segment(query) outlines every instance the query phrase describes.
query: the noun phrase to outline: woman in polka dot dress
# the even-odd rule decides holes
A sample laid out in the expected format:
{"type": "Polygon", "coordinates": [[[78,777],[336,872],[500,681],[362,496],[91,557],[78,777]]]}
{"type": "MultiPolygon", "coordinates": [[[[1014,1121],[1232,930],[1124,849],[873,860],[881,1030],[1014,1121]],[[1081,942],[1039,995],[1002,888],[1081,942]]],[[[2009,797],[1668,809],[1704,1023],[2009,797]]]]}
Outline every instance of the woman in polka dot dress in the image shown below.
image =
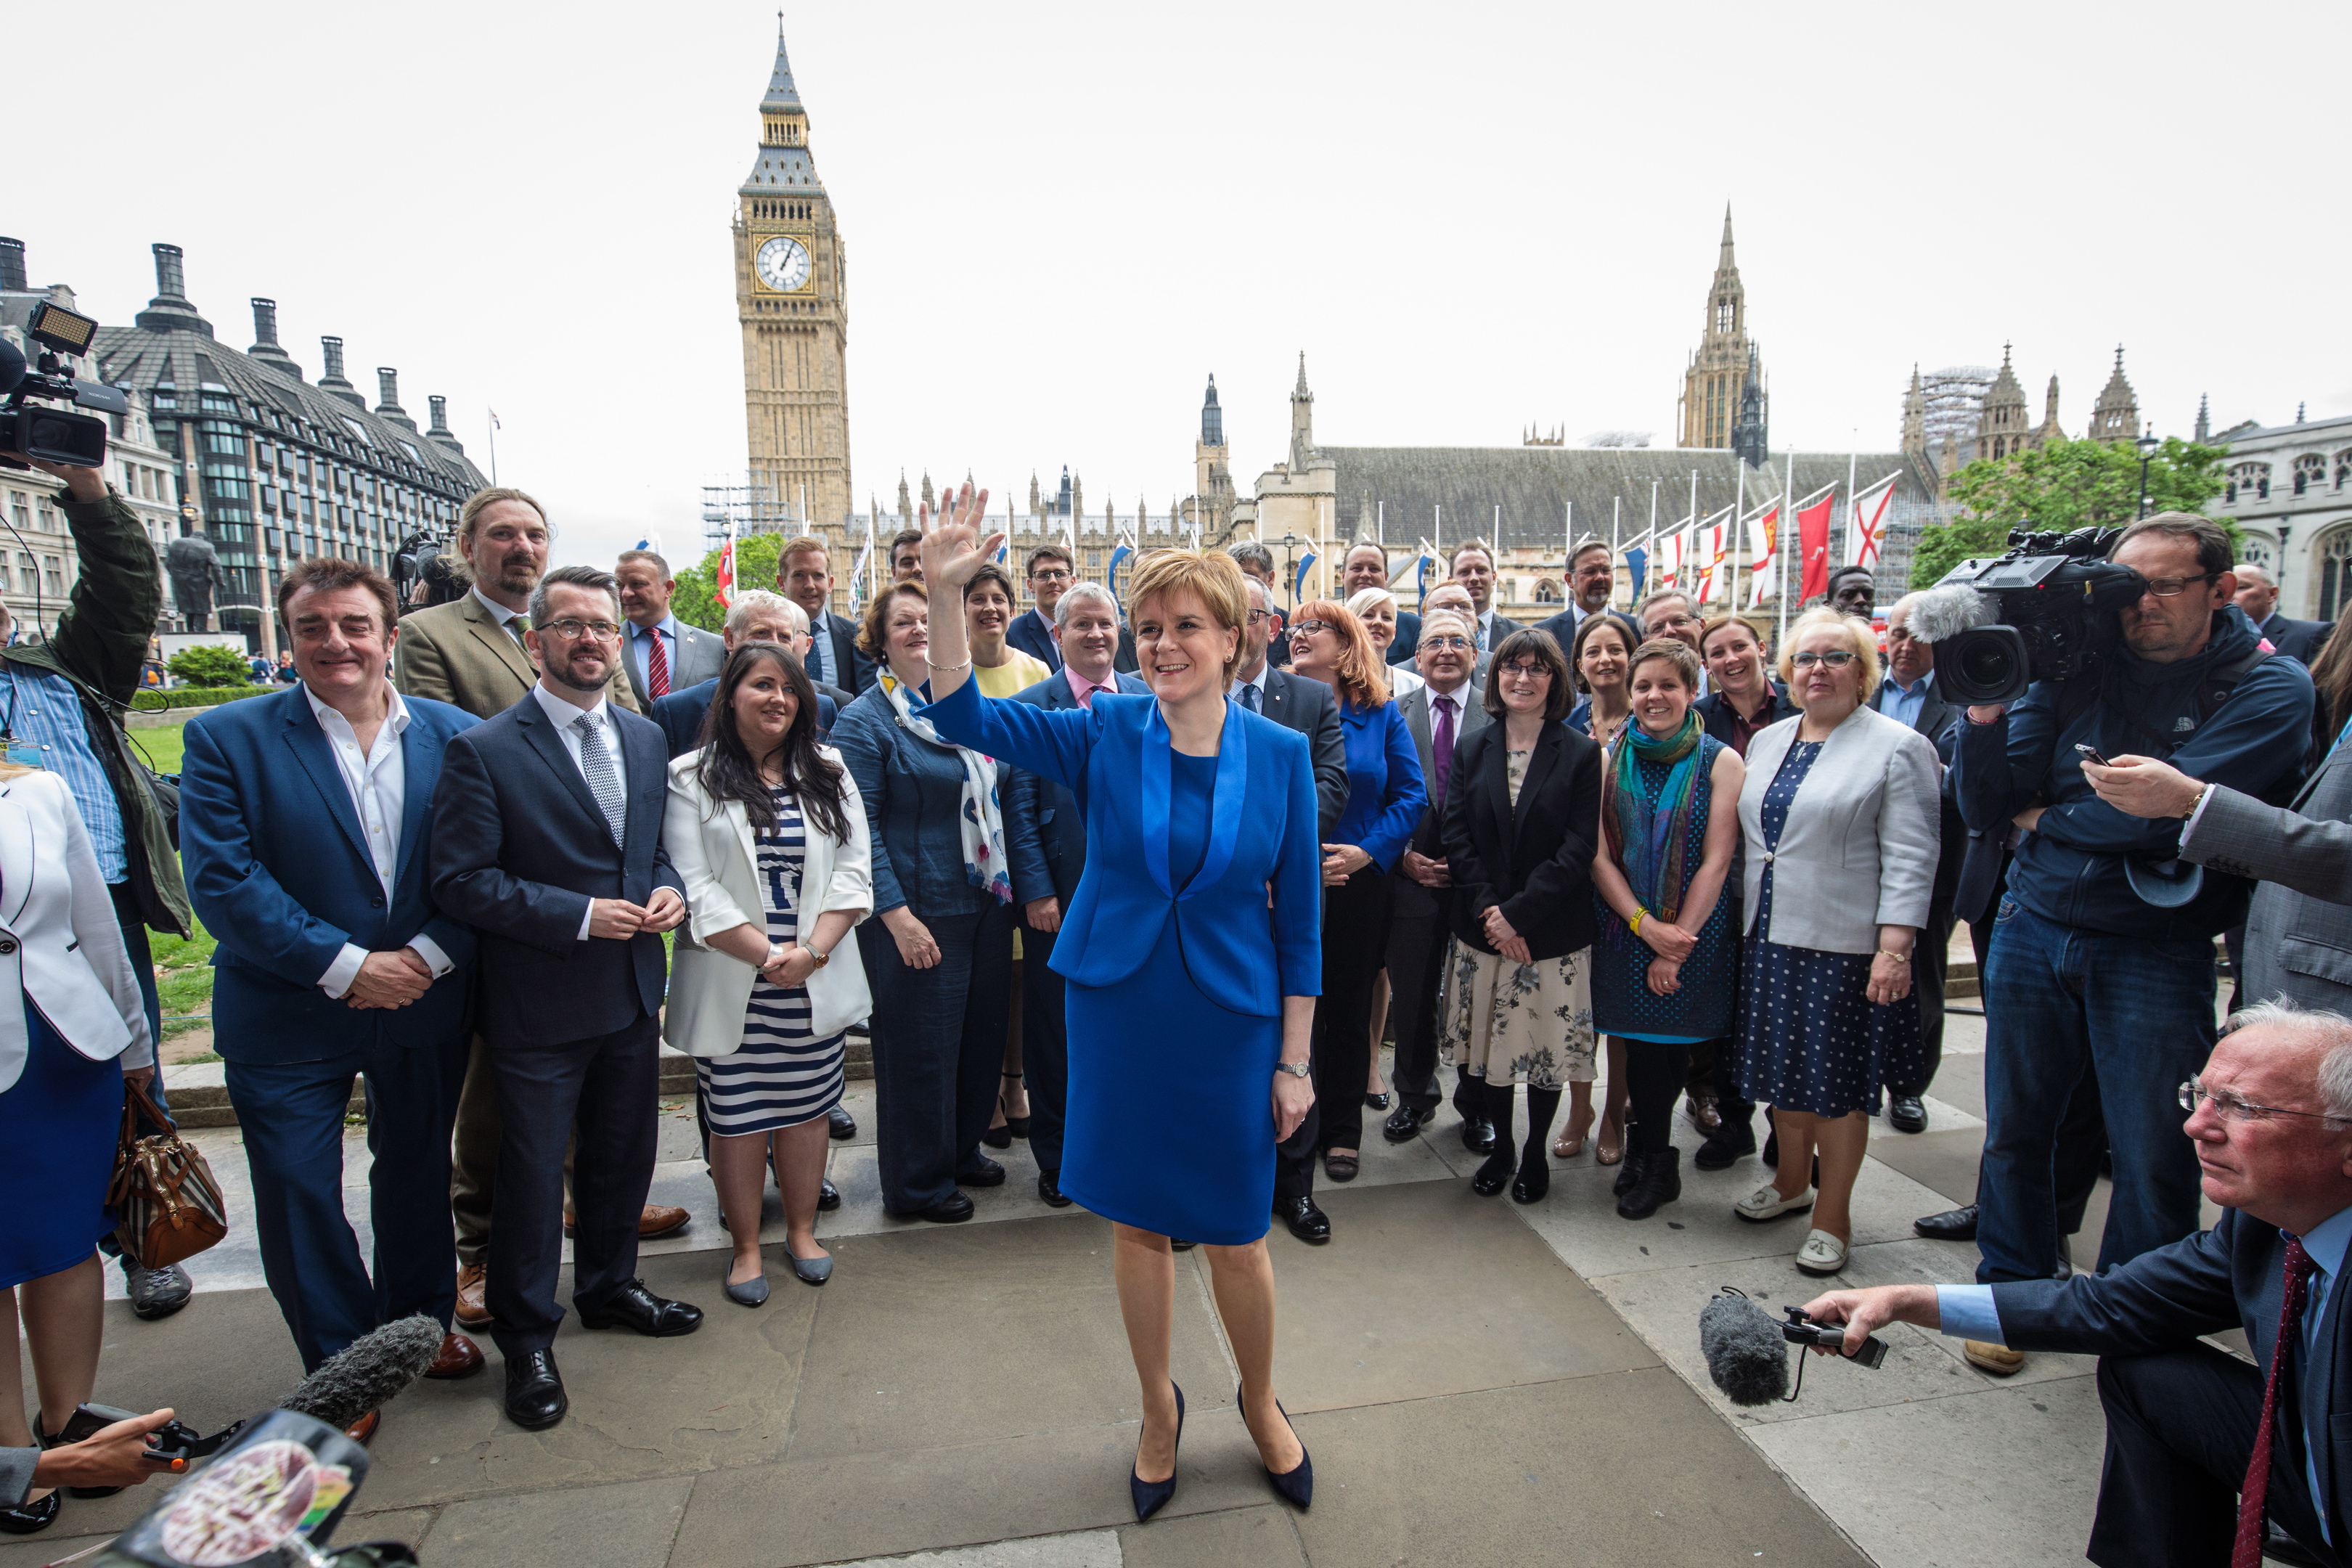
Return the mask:
{"type": "Polygon", "coordinates": [[[1922,1050],[1919,1004],[1911,984],[1910,955],[1927,912],[1938,854],[1938,761],[1928,740],[1866,705],[1879,685],[1879,661],[1868,623],[1820,608],[1797,620],[1780,654],[1780,672],[1803,715],[1766,727],[1750,742],[1740,804],[1746,921],[1738,1093],[1773,1107],[1780,1150],[1777,1178],[1735,1205],[1739,1217],[1758,1223],[1811,1211],[1813,1223],[1795,1259],[1801,1271],[1825,1276],[1843,1268],[1852,1236],[1851,1204],[1882,1081],[1899,1080],[1922,1050]],[[1816,1150],[1822,1175],[1818,1193],[1809,1181],[1816,1150]]]}

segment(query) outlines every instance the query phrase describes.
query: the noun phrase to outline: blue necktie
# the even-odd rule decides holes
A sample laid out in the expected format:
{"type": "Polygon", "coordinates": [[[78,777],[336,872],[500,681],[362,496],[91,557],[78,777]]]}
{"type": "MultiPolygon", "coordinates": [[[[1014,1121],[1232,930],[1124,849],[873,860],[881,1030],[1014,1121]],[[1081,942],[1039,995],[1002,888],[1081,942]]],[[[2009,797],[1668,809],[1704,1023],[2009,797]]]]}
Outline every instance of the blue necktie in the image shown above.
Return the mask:
{"type": "Polygon", "coordinates": [[[1254,684],[1244,684],[1243,690],[1243,698],[1245,707],[1254,713],[1262,713],[1261,696],[1260,689],[1254,684]]]}

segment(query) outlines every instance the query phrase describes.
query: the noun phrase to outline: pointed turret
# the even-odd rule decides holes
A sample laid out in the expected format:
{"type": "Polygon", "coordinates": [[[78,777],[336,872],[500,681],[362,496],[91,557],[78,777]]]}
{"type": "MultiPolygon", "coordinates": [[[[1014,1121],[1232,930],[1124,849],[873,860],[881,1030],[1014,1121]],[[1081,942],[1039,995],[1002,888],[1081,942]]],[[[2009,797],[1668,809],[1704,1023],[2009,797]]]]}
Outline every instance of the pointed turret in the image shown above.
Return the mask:
{"type": "Polygon", "coordinates": [[[2135,395],[2123,369],[2124,346],[2118,343],[2114,370],[2095,404],[2087,438],[2111,442],[2135,440],[2141,432],[2135,395]]]}
{"type": "Polygon", "coordinates": [[[2026,397],[2011,366],[2011,344],[2005,342],[2002,363],[1979,406],[1976,435],[1976,450],[1979,456],[2000,460],[2023,450],[2027,443],[2026,397]]]}
{"type": "Polygon", "coordinates": [[[1312,430],[1312,407],[1314,395],[1307,384],[1303,349],[1300,353],[1297,377],[1291,396],[1291,436],[1289,463],[1293,473],[1303,472],[1307,466],[1314,447],[1312,430]]]}
{"type": "Polygon", "coordinates": [[[758,157],[739,195],[774,195],[789,201],[792,192],[822,188],[808,151],[808,117],[795,85],[781,29],[771,80],[761,105],[762,130],[758,157]]]}
{"type": "Polygon", "coordinates": [[[1734,257],[1734,244],[1731,205],[1727,200],[1720,245],[1719,262],[1719,270],[1736,270],[1734,257]]]}
{"type": "Polygon", "coordinates": [[[2208,395],[2200,394],[2200,407],[2194,428],[2194,440],[2198,445],[2207,444],[2210,434],[2210,414],[2208,395]]]}
{"type": "Polygon", "coordinates": [[[1222,415],[1213,374],[1210,374],[1202,410],[1201,440],[1204,446],[1222,447],[1225,445],[1222,425],[1222,415]]]}

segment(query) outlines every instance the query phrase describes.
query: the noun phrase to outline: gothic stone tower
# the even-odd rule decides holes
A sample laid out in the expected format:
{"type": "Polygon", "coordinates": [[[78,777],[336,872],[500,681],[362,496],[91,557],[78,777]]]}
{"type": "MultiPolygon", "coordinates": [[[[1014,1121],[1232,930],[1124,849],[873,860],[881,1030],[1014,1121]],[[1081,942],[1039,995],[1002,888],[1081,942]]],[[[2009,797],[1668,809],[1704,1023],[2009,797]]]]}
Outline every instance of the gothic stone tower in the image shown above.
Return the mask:
{"type": "MultiPolygon", "coordinates": [[[[1730,209],[1727,205],[1717,267],[1710,287],[1702,344],[1687,364],[1681,409],[1680,447],[1729,448],[1741,415],[1740,399],[1757,353],[1746,332],[1744,292],[1735,260],[1730,209]]],[[[1769,395],[1763,395],[1758,411],[1758,426],[1769,426],[1769,395]]]]}
{"type": "Polygon", "coordinates": [[[2139,437],[2140,426],[2135,394],[2123,371],[2123,345],[2117,345],[2115,365],[2110,380],[2098,395],[2087,437],[2091,439],[2107,442],[2130,441],[2139,437]]]}
{"type": "Polygon", "coordinates": [[[753,169],[740,188],[733,227],[739,316],[743,331],[745,397],[751,479],[770,491],[767,508],[784,508],[824,531],[840,528],[853,510],[846,410],[845,248],[830,202],[814,168],[808,144],[808,122],[780,34],[771,81],[761,105],[761,133],[753,169]],[[804,488],[808,512],[800,513],[804,488]]]}

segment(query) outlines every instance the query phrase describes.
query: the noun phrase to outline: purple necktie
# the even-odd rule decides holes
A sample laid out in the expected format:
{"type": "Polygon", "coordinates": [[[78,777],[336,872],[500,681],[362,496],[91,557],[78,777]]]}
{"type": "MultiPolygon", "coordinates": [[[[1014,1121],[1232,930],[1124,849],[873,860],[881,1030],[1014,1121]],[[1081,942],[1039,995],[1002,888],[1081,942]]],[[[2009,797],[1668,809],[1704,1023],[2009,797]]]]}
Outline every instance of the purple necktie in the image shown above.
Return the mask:
{"type": "Polygon", "coordinates": [[[1439,695],[1433,699],[1438,710],[1433,746],[1434,773],[1429,794],[1439,808],[1443,809],[1454,742],[1454,700],[1450,696],[1439,695]]]}

